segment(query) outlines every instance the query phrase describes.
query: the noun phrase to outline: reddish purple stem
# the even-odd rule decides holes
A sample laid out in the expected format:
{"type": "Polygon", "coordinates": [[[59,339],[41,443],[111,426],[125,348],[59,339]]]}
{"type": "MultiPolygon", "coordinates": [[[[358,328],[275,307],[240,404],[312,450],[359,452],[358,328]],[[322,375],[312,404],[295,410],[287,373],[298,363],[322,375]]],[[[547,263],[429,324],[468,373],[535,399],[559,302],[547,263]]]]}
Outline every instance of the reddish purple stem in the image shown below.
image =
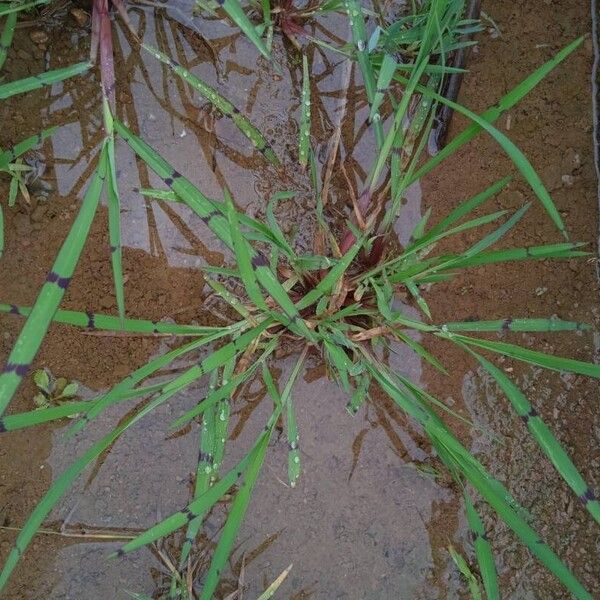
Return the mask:
{"type": "Polygon", "coordinates": [[[109,12],[109,0],[94,0],[92,16],[92,30],[90,60],[95,63],[99,51],[100,59],[100,67],[102,90],[103,96],[107,98],[111,111],[114,111],[116,102],[115,95],[115,79],[111,24],[109,12]]]}

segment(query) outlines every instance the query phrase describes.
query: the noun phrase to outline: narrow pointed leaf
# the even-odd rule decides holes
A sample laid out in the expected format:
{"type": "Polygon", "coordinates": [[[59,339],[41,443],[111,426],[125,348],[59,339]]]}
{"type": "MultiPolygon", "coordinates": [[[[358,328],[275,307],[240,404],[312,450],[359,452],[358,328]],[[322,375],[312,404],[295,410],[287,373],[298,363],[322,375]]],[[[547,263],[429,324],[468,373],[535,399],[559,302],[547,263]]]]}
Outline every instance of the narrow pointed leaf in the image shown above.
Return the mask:
{"type": "MultiPolygon", "coordinates": [[[[147,144],[132,132],[123,124],[115,118],[114,125],[115,129],[140,157],[162,178],[166,185],[170,188],[196,212],[208,226],[229,248],[233,248],[233,242],[231,238],[231,226],[223,213],[227,210],[226,206],[218,207],[215,202],[206,197],[188,180],[178,172],[147,144]]],[[[316,342],[315,336],[300,317],[298,310],[270,267],[268,260],[249,245],[244,244],[250,256],[250,260],[257,279],[261,285],[272,297],[283,310],[285,323],[292,331],[296,331],[310,340],[316,342]]],[[[316,292],[318,300],[320,292],[316,292]]]]}
{"type": "Polygon", "coordinates": [[[381,117],[379,113],[379,109],[393,77],[397,66],[397,61],[395,57],[390,54],[385,54],[381,64],[377,81],[376,90],[373,100],[369,117],[370,121],[380,121],[381,117]]]}
{"type": "Polygon", "coordinates": [[[552,463],[560,475],[566,482],[599,525],[600,523],[600,500],[585,481],[571,460],[549,428],[543,421],[539,413],[535,410],[519,388],[498,368],[479,354],[473,353],[481,365],[495,380],[511,403],[516,413],[524,422],[543,452],[552,463]]]}
{"type": "Polygon", "coordinates": [[[89,232],[98,204],[107,169],[106,148],[102,148],[99,164],[81,204],[79,212],[61,248],[31,311],[14,345],[0,378],[0,416],[4,413],[7,406],[22,381],[38,351],[46,332],[70,282],[89,232]]]}
{"type": "Polygon", "coordinates": [[[269,162],[276,164],[279,162],[273,150],[267,140],[257,128],[228,100],[220,94],[213,88],[169,57],[155,48],[146,44],[141,44],[145,49],[157,59],[170,67],[179,76],[218,109],[222,113],[233,120],[236,125],[245,136],[252,142],[259,152],[261,152],[269,162]]]}
{"type": "Polygon", "coordinates": [[[448,228],[481,205],[490,198],[499,193],[511,180],[510,176],[505,178],[496,182],[483,191],[472,198],[462,203],[452,211],[443,219],[426,233],[425,238],[429,239],[435,237],[440,234],[448,228]]]}
{"type": "Polygon", "coordinates": [[[51,0],[35,0],[30,2],[24,3],[14,2],[0,5],[0,17],[11,14],[16,13],[20,11],[27,10],[36,6],[44,4],[48,4],[51,0]]]}
{"type": "Polygon", "coordinates": [[[268,313],[269,311],[257,280],[255,271],[257,262],[253,264],[248,243],[243,237],[239,227],[239,223],[236,212],[231,198],[227,193],[226,197],[227,211],[227,216],[230,226],[230,233],[236,258],[236,262],[247,294],[250,299],[259,310],[268,313]]]}
{"type": "Polygon", "coordinates": [[[452,459],[452,467],[458,469],[529,549],[561,582],[578,600],[592,600],[591,596],[549,546],[543,542],[535,531],[508,500],[510,495],[500,482],[494,479],[473,456],[469,453],[435,415],[425,410],[395,386],[392,377],[380,363],[377,369],[369,364],[369,370],[385,391],[399,406],[399,407],[421,423],[429,437],[445,449],[445,454],[452,459]]]}
{"type": "MultiPolygon", "coordinates": [[[[207,491],[213,480],[216,431],[215,427],[217,416],[216,411],[218,406],[213,406],[204,412],[199,438],[199,449],[194,490],[194,500],[207,491]]],[[[184,541],[181,547],[181,552],[179,561],[180,569],[185,567],[193,545],[204,518],[204,514],[198,514],[188,524],[184,541]]],[[[219,379],[219,371],[213,371],[210,378],[209,390],[214,390],[219,379]]]]}
{"type": "Polygon", "coordinates": [[[8,51],[12,43],[13,38],[17,21],[17,12],[13,11],[7,17],[0,35],[0,69],[2,69],[8,53],[8,51]]]}
{"type": "MultiPolygon", "coordinates": [[[[545,78],[549,73],[579,47],[584,39],[584,35],[569,44],[543,65],[522,81],[503,97],[491,108],[481,114],[481,118],[492,124],[504,112],[514,106],[545,78]]],[[[420,179],[434,168],[481,132],[482,128],[478,122],[474,122],[452,140],[433,157],[412,175],[406,184],[407,186],[420,179]]]]}
{"type": "MultiPolygon", "coordinates": [[[[58,309],[54,315],[52,321],[71,325],[91,330],[102,330],[117,331],[121,329],[125,332],[151,335],[156,334],[187,336],[193,336],[214,333],[218,331],[226,331],[226,328],[182,324],[182,325],[172,323],[139,319],[125,319],[122,326],[119,317],[90,312],[75,311],[58,309]]],[[[31,307],[22,307],[10,304],[0,304],[0,313],[8,313],[25,317],[31,314],[31,307]]]]}
{"type": "Polygon", "coordinates": [[[469,257],[458,256],[452,261],[451,268],[470,268],[490,264],[505,262],[525,260],[539,260],[549,258],[575,258],[589,256],[589,252],[577,250],[586,244],[576,244],[564,243],[559,244],[510,249],[488,252],[469,257]]]}
{"type": "Polygon", "coordinates": [[[490,543],[489,544],[483,524],[466,490],[464,495],[467,519],[472,534],[476,557],[487,600],[500,600],[499,590],[496,567],[490,543]]]}
{"type": "Polygon", "coordinates": [[[231,506],[229,514],[213,556],[200,596],[201,600],[210,600],[218,584],[223,569],[228,559],[240,526],[248,508],[254,487],[262,466],[268,446],[270,435],[264,435],[260,441],[255,452],[250,459],[244,475],[244,480],[231,506]]]}
{"type": "Polygon", "coordinates": [[[449,547],[449,552],[452,559],[461,574],[466,581],[469,588],[469,592],[472,600],[482,600],[481,592],[476,578],[473,574],[467,562],[463,556],[456,551],[451,544],[449,547]]]}
{"type": "Polygon", "coordinates": [[[301,471],[301,463],[299,447],[299,436],[296,418],[294,402],[290,399],[287,404],[287,437],[289,446],[288,457],[288,476],[291,487],[295,487],[299,478],[301,471]]]}
{"type": "Polygon", "coordinates": [[[268,587],[256,600],[270,600],[286,578],[291,570],[294,564],[290,564],[268,587]]]}
{"type": "Polygon", "coordinates": [[[0,169],[7,168],[8,164],[14,161],[23,154],[38,145],[44,140],[51,136],[59,127],[54,126],[47,129],[20,142],[10,149],[0,152],[0,169]]]}
{"type": "MultiPolygon", "coordinates": [[[[352,35],[352,40],[355,46],[356,57],[360,68],[363,79],[366,94],[369,105],[372,105],[375,99],[376,89],[376,83],[374,70],[370,60],[369,53],[367,46],[367,33],[366,26],[362,10],[362,4],[356,0],[345,0],[344,3],[349,18],[352,35]]],[[[379,148],[383,142],[383,128],[380,120],[373,121],[373,127],[377,144],[379,148]]]]}
{"type": "Polygon", "coordinates": [[[311,112],[310,85],[308,59],[306,55],[303,55],[303,76],[301,102],[301,113],[299,139],[299,160],[300,164],[303,168],[307,167],[310,144],[311,118],[311,112]]]}
{"type": "Polygon", "coordinates": [[[194,418],[204,413],[207,408],[231,396],[237,388],[249,379],[254,373],[259,366],[263,365],[266,360],[275,350],[278,341],[275,337],[275,340],[271,340],[259,357],[255,358],[250,366],[242,372],[237,374],[212,391],[194,407],[179,417],[172,423],[171,428],[178,429],[194,418]]]}
{"type": "Polygon", "coordinates": [[[90,69],[90,62],[82,62],[71,66],[50,71],[9,83],[0,84],[0,101],[15,95],[32,91],[81,74],[90,69]]]}
{"type": "Polygon", "coordinates": [[[547,369],[559,371],[572,372],[595,378],[600,378],[600,365],[551,355],[521,347],[510,343],[480,339],[464,336],[457,334],[450,334],[450,336],[460,342],[464,342],[467,346],[475,346],[547,369]]]}
{"type": "Polygon", "coordinates": [[[234,22],[244,33],[256,47],[263,56],[269,60],[271,59],[270,53],[254,27],[246,15],[241,5],[238,0],[223,0],[223,2],[218,2],[220,6],[234,22]]]}
{"type": "Polygon", "coordinates": [[[547,319],[526,318],[520,319],[507,318],[507,319],[488,321],[470,321],[446,323],[440,327],[450,332],[465,331],[494,331],[499,332],[503,331],[524,332],[572,331],[581,330],[590,330],[592,326],[582,323],[551,318],[547,319]]]}
{"type": "MultiPolygon", "coordinates": [[[[108,407],[125,399],[134,386],[157,372],[177,359],[202,346],[217,340],[231,332],[224,330],[198,339],[157,357],[131,373],[115,386],[110,391],[94,401],[90,401],[90,406],[80,421],[72,426],[69,432],[71,436],[82,429],[108,407]]],[[[163,383],[160,387],[161,391],[169,385],[163,383]]]]}

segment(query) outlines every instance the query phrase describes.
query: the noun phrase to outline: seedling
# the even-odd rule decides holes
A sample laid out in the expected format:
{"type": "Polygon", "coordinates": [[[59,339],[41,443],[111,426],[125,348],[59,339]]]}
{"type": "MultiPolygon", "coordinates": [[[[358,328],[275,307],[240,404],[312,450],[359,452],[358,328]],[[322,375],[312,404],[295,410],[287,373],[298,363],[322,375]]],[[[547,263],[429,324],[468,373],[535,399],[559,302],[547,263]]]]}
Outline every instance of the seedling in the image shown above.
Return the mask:
{"type": "MultiPolygon", "coordinates": [[[[77,382],[69,382],[66,378],[62,377],[56,378],[48,368],[36,370],[33,374],[33,379],[35,384],[39,391],[33,398],[34,403],[38,409],[46,409],[52,406],[59,406],[66,402],[70,402],[76,399],[79,386],[77,382]]],[[[74,414],[70,416],[74,419],[74,414]]]]}

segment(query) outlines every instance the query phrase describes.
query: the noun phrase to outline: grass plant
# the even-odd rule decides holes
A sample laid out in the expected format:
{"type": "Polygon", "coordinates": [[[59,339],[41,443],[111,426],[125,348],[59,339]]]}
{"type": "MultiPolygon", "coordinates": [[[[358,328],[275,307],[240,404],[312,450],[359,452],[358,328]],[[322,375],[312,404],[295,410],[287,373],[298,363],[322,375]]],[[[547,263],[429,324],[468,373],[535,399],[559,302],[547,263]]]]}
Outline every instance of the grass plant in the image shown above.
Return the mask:
{"type": "MultiPolygon", "coordinates": [[[[582,43],[575,40],[480,116],[441,95],[450,53],[461,47],[461,35],[479,25],[464,19],[464,1],[434,0],[423,3],[419,11],[368,34],[372,12],[355,0],[320,5],[320,10],[342,11],[348,17],[353,39],[335,51],[357,61],[363,80],[368,126],[376,141],[376,152],[362,191],[337,237],[329,229],[314,175],[315,210],[328,247],[318,254],[300,253],[274,218],[273,203],[293,195],[294,189],[272,199],[265,223],[238,212],[226,188],[220,198],[210,198],[116,116],[111,24],[107,0],[95,0],[92,21],[92,53],[90,61],[18,81],[0,84],[0,100],[84,73],[99,56],[104,134],[94,174],[67,237],[32,308],[1,303],[0,310],[26,319],[0,377],[0,432],[9,432],[72,416],[71,434],[81,431],[108,407],[138,398],[148,398],[57,476],[24,525],[0,574],[0,591],[45,519],[79,475],[133,425],[167,401],[177,407],[177,393],[206,377],[209,390],[196,406],[173,421],[173,429],[201,418],[195,486],[189,504],[126,543],[115,555],[123,556],[185,528],[178,568],[183,572],[206,514],[227,493],[234,497],[200,592],[200,599],[212,598],[228,560],[260,474],[275,426],[283,421],[289,445],[288,473],[292,488],[301,474],[296,408],[302,400],[293,391],[309,355],[321,357],[330,375],[347,392],[349,414],[357,414],[377,385],[401,411],[423,428],[432,446],[464,492],[468,524],[473,532],[477,569],[454,550],[453,557],[475,595],[482,587],[489,600],[500,597],[491,541],[487,539],[472,496],[484,501],[576,599],[592,597],[562,560],[541,538],[507,488],[462,444],[444,418],[451,409],[381,360],[379,351],[393,343],[404,344],[444,374],[449,366],[410,336],[413,332],[457,345],[498,382],[517,418],[524,421],[538,445],[592,516],[600,525],[600,502],[561,445],[516,384],[487,357],[500,356],[552,370],[600,378],[600,365],[543,353],[495,338],[488,333],[590,331],[589,325],[552,318],[518,318],[461,322],[437,322],[421,290],[476,266],[536,259],[571,259],[588,255],[581,244],[568,241],[532,247],[496,249],[497,244],[520,222],[530,206],[474,216],[508,184],[506,178],[466,200],[439,222],[430,224],[428,212],[417,226],[407,247],[394,251],[389,243],[406,188],[483,131],[503,148],[561,234],[567,237],[563,221],[543,183],[523,153],[492,122],[529,92],[582,43]],[[120,241],[120,204],[116,173],[115,140],[120,140],[164,182],[164,189],[141,191],[164,202],[183,202],[231,251],[236,260],[225,278],[206,272],[212,290],[240,316],[228,326],[206,327],[127,318],[120,241]],[[89,329],[182,336],[182,345],[156,357],[89,402],[66,401],[57,406],[12,415],[5,412],[35,358],[52,321],[89,329]],[[87,238],[103,189],[107,191],[110,240],[118,315],[62,310],[61,304],[87,238]],[[264,428],[234,468],[224,471],[231,396],[253,377],[261,377],[273,404],[264,428]],[[439,105],[448,105],[472,123],[433,158],[425,159],[423,151],[439,105]],[[296,349],[298,358],[282,390],[268,369],[284,339],[296,349]],[[456,255],[438,251],[439,242],[468,230],[482,231],[477,242],[456,255]],[[157,373],[183,356],[195,359],[187,371],[156,382],[157,373]],[[397,299],[406,295],[422,317],[411,318],[397,299]],[[245,289],[243,296],[232,292],[231,282],[245,289]],[[198,358],[200,348],[211,349],[198,358]]],[[[160,51],[140,42],[141,46],[230,118],[270,163],[278,161],[265,136],[221,94],[160,51]]],[[[226,0],[218,6],[239,27],[265,59],[270,59],[275,7],[266,2],[243,8],[237,0],[226,0]],[[256,28],[248,14],[261,14],[264,26],[256,28]]],[[[306,53],[302,58],[301,110],[298,145],[300,167],[315,172],[310,140],[311,114],[310,64],[306,53]]],[[[49,130],[0,154],[0,168],[5,168],[53,130],[49,130]]],[[[29,6],[13,2],[0,5],[4,19],[3,39],[10,39],[18,7],[29,6]]],[[[175,581],[169,597],[182,597],[185,592],[175,581]]],[[[266,599],[286,577],[286,572],[264,593],[266,599]]],[[[125,7],[117,0],[113,3],[126,20],[125,7]]]]}

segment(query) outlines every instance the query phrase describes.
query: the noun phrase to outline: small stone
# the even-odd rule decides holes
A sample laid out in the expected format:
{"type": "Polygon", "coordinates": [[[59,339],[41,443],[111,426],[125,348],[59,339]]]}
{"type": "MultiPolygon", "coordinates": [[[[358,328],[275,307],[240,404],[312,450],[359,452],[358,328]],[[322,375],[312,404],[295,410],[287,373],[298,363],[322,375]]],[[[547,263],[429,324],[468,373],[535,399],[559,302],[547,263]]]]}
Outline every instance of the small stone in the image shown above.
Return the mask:
{"type": "Polygon", "coordinates": [[[87,12],[80,8],[73,8],[70,12],[72,17],[78,26],[82,28],[86,26],[89,20],[89,16],[87,12]]]}
{"type": "Polygon", "coordinates": [[[33,30],[30,34],[30,38],[34,44],[38,45],[47,43],[49,39],[48,35],[42,30],[36,29],[38,30],[33,30]]]}
{"type": "Polygon", "coordinates": [[[574,510],[574,504],[571,499],[568,504],[567,507],[566,512],[569,517],[572,517],[574,510]]]}
{"type": "Polygon", "coordinates": [[[572,175],[568,174],[564,174],[561,178],[563,185],[567,187],[572,187],[574,182],[574,178],[572,175]]]}
{"type": "Polygon", "coordinates": [[[581,158],[579,154],[572,148],[568,148],[563,156],[561,163],[561,172],[568,174],[572,174],[576,171],[581,167],[581,158]]]}

